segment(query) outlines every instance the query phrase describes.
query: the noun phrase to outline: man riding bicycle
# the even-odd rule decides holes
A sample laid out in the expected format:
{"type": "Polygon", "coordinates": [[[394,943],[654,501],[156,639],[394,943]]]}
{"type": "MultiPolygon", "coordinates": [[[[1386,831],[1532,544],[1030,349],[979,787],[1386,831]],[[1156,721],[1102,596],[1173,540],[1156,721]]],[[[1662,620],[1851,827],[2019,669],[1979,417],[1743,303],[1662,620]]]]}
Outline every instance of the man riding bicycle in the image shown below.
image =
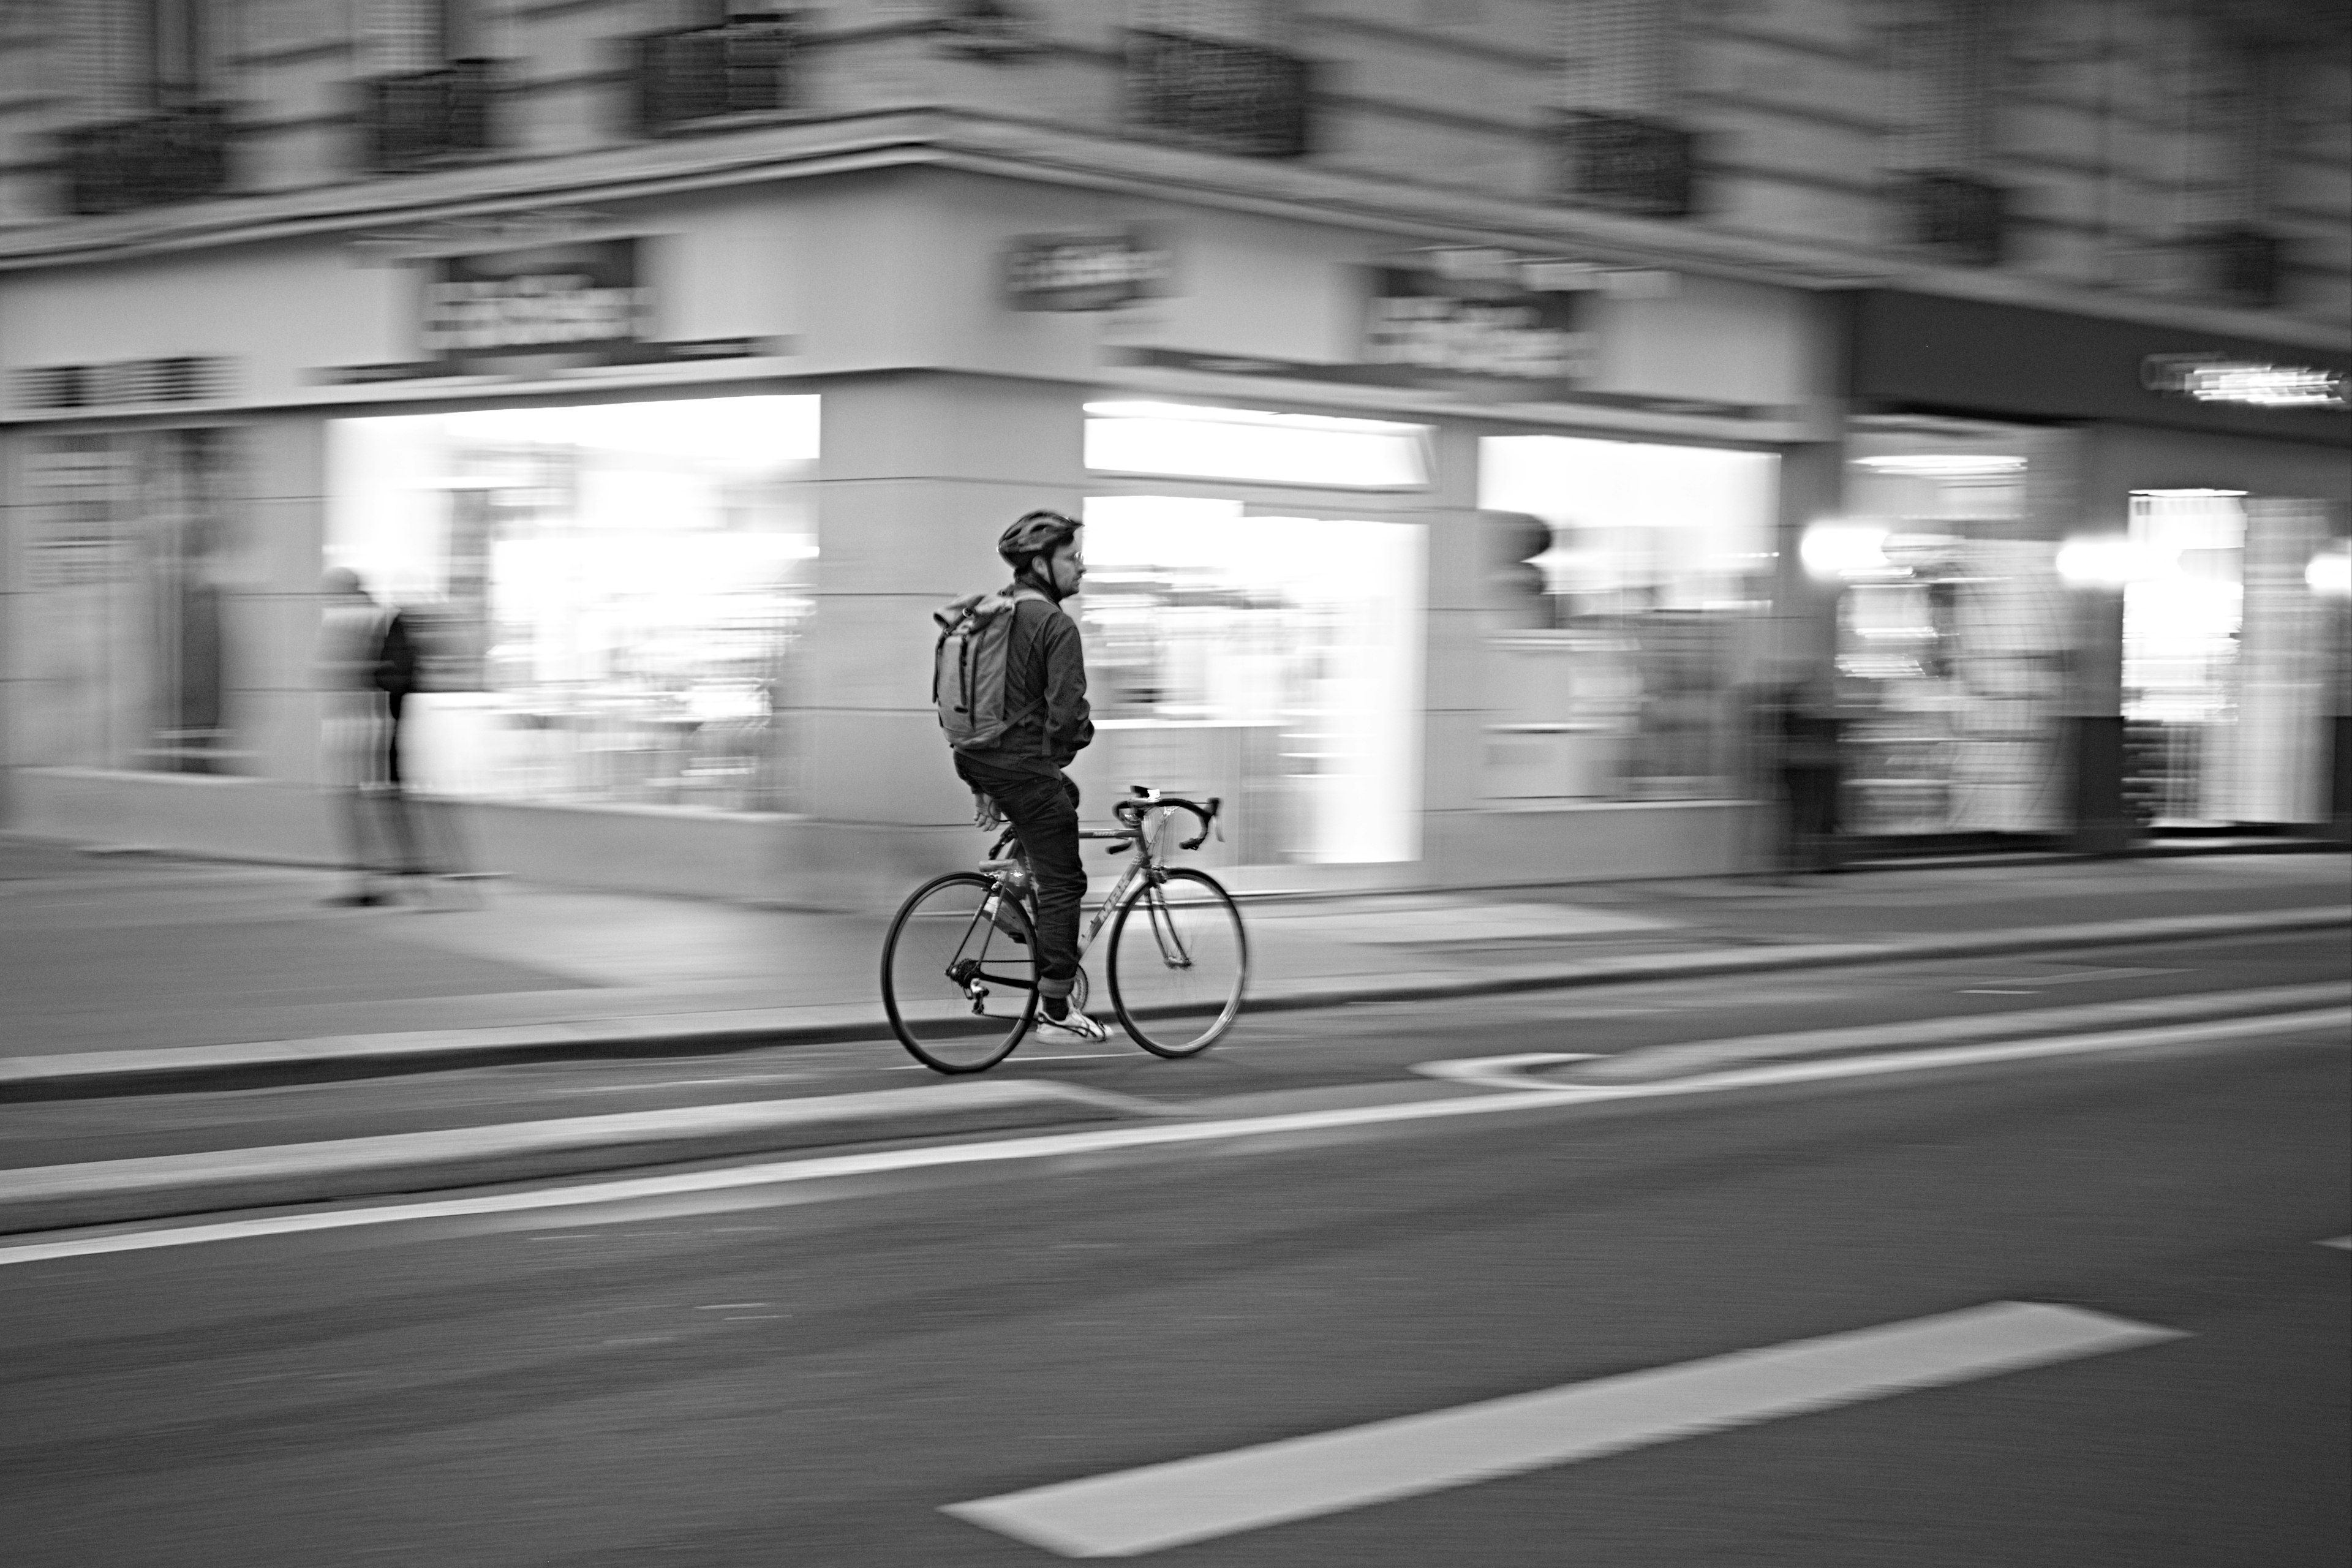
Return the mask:
{"type": "Polygon", "coordinates": [[[1008,819],[1030,867],[1035,890],[1040,1029],[1093,1042],[1108,1038],[1104,1026],[1069,1005],[1078,973],[1078,930],[1087,879],[1079,856],[1078,788],[1062,771],[1093,738],[1081,637],[1061,603],[1077,593],[1086,573],[1078,521],[1051,510],[1032,510],[1002,533],[997,552],[1013,571],[1013,620],[1006,650],[1003,712],[1013,717],[994,744],[953,752],[956,772],[975,793],[991,798],[1008,819]]]}

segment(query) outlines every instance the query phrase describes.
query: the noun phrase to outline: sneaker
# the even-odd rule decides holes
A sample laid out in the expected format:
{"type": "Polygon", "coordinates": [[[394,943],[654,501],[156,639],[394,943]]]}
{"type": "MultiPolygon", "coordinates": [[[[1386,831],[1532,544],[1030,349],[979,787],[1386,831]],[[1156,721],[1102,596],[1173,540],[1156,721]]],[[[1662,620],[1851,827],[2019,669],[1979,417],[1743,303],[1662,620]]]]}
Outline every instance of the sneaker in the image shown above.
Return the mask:
{"type": "Polygon", "coordinates": [[[1053,1017],[1041,1008],[1036,1016],[1034,1026],[1042,1035],[1089,1043],[1106,1043],[1109,1037],[1106,1027],[1077,1009],[1068,1009],[1061,1018],[1053,1017]]]}

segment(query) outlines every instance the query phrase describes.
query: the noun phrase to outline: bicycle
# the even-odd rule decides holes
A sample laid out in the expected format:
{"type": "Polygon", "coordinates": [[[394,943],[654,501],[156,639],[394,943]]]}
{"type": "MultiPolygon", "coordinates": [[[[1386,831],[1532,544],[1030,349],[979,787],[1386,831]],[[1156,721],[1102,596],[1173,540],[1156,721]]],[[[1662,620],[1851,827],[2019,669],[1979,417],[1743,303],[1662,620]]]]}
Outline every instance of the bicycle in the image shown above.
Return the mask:
{"type": "MultiPolygon", "coordinates": [[[[1081,837],[1130,856],[1118,881],[1080,932],[1082,959],[1107,927],[1108,994],[1122,1028],[1143,1049],[1168,1059],[1197,1056],[1227,1032],[1238,1014],[1247,973],[1247,944],[1238,909],[1225,888],[1203,871],[1164,865],[1163,840],[1181,812],[1197,818],[1201,830],[1178,847],[1195,850],[1218,826],[1222,800],[1192,801],[1137,786],[1113,808],[1118,829],[1081,831],[1081,837]]],[[[1005,856],[1015,837],[1009,826],[977,870],[946,873],[914,890],[898,910],[883,945],[880,983],[886,1011],[898,1041],[923,1065],[950,1076],[983,1071],[1008,1057],[1034,1026],[1039,1006],[1034,892],[1025,861],[1005,856]]],[[[1082,966],[1070,1005],[1084,1010],[1089,985],[1082,966]]]]}

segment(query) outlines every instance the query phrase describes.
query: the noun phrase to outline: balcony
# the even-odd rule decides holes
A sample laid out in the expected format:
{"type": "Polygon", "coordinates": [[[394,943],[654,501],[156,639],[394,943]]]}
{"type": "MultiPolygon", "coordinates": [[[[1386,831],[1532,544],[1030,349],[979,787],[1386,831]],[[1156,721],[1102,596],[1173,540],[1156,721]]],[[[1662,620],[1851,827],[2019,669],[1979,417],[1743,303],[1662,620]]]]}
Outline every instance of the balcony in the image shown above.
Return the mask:
{"type": "Polygon", "coordinates": [[[110,214],[217,195],[228,187],[227,145],[232,132],[225,105],[191,105],[133,120],[72,128],[61,133],[68,205],[73,214],[89,216],[110,214]]]}
{"type": "Polygon", "coordinates": [[[1298,157],[1308,152],[1310,65],[1306,59],[1265,47],[1227,40],[1150,31],[1130,31],[1127,59],[1128,123],[1135,132],[1208,150],[1265,159],[1298,157]]]}
{"type": "Polygon", "coordinates": [[[1695,136],[1689,130],[1668,122],[1630,115],[1567,110],[1555,127],[1555,190],[1559,199],[1631,216],[1681,218],[1694,211],[1695,136]]]}
{"type": "Polygon", "coordinates": [[[2219,302],[2251,309],[2267,309],[2277,305],[2283,269],[2283,244],[2276,236],[2249,226],[2232,226],[2191,232],[2179,242],[2189,257],[2191,289],[2219,302]]]}
{"type": "Polygon", "coordinates": [[[797,20],[787,14],[738,15],[720,24],[644,35],[633,39],[635,128],[640,134],[660,135],[692,127],[713,128],[739,116],[771,114],[795,107],[792,79],[797,20]]]}
{"type": "Polygon", "coordinates": [[[1904,244],[1928,253],[1934,259],[1955,265],[1973,267],[1997,267],[2003,258],[2008,193],[2005,188],[1972,175],[1943,170],[1923,170],[1897,174],[1892,195],[1896,208],[1899,237],[1904,244]]]}
{"type": "Polygon", "coordinates": [[[359,84],[364,95],[362,115],[364,165],[373,173],[395,173],[430,167],[451,158],[492,151],[495,131],[493,109],[502,62],[477,58],[454,61],[436,69],[373,79],[359,84]]]}

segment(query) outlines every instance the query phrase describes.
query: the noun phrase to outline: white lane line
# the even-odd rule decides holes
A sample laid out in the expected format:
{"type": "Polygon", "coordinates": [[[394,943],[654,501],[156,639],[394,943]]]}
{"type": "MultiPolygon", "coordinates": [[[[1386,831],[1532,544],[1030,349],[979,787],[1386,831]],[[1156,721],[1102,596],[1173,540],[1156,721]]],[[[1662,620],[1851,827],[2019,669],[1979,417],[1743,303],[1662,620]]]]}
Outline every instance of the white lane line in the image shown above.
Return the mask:
{"type": "Polygon", "coordinates": [[[2179,1331],[2064,1306],[2003,1301],[1929,1318],[1764,1348],[950,1505],[942,1511],[1069,1557],[1130,1556],[1801,1413],[2186,1337],[2179,1331]]]}
{"type": "Polygon", "coordinates": [[[2305,1032],[2338,1045],[2352,1021],[2352,1006],[2054,1038],[1763,1065],[1647,1083],[1565,1086],[1517,1093],[1417,1100],[1200,1121],[1169,1121],[1142,1125],[779,1161],[743,1166],[589,1182],[552,1188],[140,1229],[124,1229],[0,1247],[0,1266],[332,1229],[581,1206],[955,1166],[1001,1163],[1467,1116],[1539,1110],[1629,1100],[1654,1100],[2004,1062],[2305,1032]]]}

